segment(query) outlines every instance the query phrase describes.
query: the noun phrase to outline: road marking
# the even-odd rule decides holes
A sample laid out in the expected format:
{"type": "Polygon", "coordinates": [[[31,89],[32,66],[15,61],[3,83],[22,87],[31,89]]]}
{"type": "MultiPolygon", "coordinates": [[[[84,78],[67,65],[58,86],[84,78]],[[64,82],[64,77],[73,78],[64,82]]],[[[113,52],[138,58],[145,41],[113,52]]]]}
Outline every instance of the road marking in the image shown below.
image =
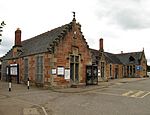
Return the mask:
{"type": "Polygon", "coordinates": [[[141,90],[137,89],[133,90],[135,89],[132,90],[131,88],[131,90],[122,88],[105,88],[97,90],[96,90],[85,92],[86,93],[92,93],[105,95],[120,96],[128,97],[137,98],[143,98],[147,96],[148,95],[150,95],[150,91],[141,90]],[[118,92],[114,92],[117,91],[118,90],[118,92]]]}
{"type": "Polygon", "coordinates": [[[145,98],[144,97],[150,94],[150,92],[146,93],[145,95],[141,96],[141,98],[145,98]]]}
{"type": "Polygon", "coordinates": [[[134,93],[133,91],[129,91],[127,92],[122,94],[122,96],[126,96],[130,95],[134,93]]]}
{"type": "Polygon", "coordinates": [[[137,98],[143,98],[148,95],[150,94],[150,92],[146,91],[137,91],[133,90],[135,91],[129,91],[125,93],[122,94],[122,96],[130,97],[137,98]]]}
{"type": "Polygon", "coordinates": [[[120,94],[110,93],[97,92],[92,92],[92,93],[105,95],[109,95],[112,96],[110,95],[115,96],[122,96],[120,94]]]}
{"type": "Polygon", "coordinates": [[[131,90],[123,89],[113,88],[113,90],[108,91],[110,90],[102,90],[94,91],[96,90],[92,91],[88,91],[88,93],[92,93],[105,95],[120,96],[128,97],[137,98],[143,98],[147,96],[148,95],[150,95],[150,92],[149,91],[137,90],[131,90]],[[118,92],[111,92],[114,90],[121,90],[118,92]],[[98,92],[99,91],[101,92],[98,92]]]}
{"type": "Polygon", "coordinates": [[[20,102],[29,104],[34,105],[40,108],[42,108],[42,109],[44,113],[44,115],[48,115],[44,107],[39,105],[35,103],[29,102],[24,100],[13,98],[12,99],[19,102],[20,102]]]}
{"type": "Polygon", "coordinates": [[[45,115],[48,115],[44,107],[41,107],[45,115]]]}
{"type": "Polygon", "coordinates": [[[117,85],[122,85],[124,83],[114,83],[117,85]]]}
{"type": "Polygon", "coordinates": [[[143,91],[137,91],[139,92],[135,93],[129,97],[141,97],[139,96],[146,92],[143,91]]]}

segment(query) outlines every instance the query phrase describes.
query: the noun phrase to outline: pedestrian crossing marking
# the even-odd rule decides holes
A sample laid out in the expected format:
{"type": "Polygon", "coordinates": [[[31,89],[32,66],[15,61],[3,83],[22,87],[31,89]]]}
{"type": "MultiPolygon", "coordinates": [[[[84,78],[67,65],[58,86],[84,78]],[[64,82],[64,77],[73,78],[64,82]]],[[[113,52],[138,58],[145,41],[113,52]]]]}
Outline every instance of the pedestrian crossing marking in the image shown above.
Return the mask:
{"type": "Polygon", "coordinates": [[[130,89],[130,91],[123,93],[122,96],[130,97],[137,98],[144,98],[146,96],[150,94],[150,92],[146,91],[131,91],[130,89]]]}

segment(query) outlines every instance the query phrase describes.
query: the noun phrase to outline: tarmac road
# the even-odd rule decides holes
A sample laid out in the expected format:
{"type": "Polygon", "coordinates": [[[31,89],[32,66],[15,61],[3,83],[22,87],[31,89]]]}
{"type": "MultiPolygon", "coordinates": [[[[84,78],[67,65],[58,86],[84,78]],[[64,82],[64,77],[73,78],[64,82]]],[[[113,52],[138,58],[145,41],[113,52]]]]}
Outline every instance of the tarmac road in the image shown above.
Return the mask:
{"type": "Polygon", "coordinates": [[[0,115],[149,115],[150,113],[150,89],[149,85],[150,83],[150,79],[148,78],[129,78],[131,79],[126,78],[126,79],[111,80],[108,82],[102,82],[97,86],[90,86],[79,88],[56,89],[51,89],[47,90],[40,88],[34,87],[30,87],[29,91],[26,85],[22,84],[12,84],[12,90],[10,93],[8,90],[8,83],[0,81],[0,115]]]}

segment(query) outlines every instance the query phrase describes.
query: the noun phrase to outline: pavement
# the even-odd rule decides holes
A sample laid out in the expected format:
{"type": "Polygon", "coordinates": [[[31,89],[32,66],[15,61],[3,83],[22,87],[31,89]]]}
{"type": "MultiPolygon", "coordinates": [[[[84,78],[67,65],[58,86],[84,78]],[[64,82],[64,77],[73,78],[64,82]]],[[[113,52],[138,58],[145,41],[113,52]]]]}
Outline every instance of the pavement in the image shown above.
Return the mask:
{"type": "Polygon", "coordinates": [[[150,79],[150,78],[146,77],[148,78],[127,78],[113,79],[109,79],[109,81],[107,82],[101,81],[97,84],[99,85],[92,85],[84,86],[76,88],[51,88],[49,89],[55,92],[64,93],[80,93],[94,90],[99,89],[106,88],[110,86],[117,85],[117,84],[130,83],[139,81],[143,80],[150,79]]]}
{"type": "MultiPolygon", "coordinates": [[[[65,93],[78,93],[85,92],[98,89],[106,88],[110,86],[118,84],[127,83],[135,82],[143,80],[150,79],[150,78],[123,78],[119,79],[111,79],[107,82],[101,81],[97,84],[99,85],[92,85],[84,86],[76,88],[59,88],[49,87],[48,90],[50,90],[54,92],[65,93]]],[[[32,91],[32,90],[36,91],[34,90],[45,90],[45,88],[38,87],[34,86],[30,86],[30,89],[28,89],[27,85],[23,84],[19,84],[13,83],[12,84],[11,92],[15,94],[18,93],[24,92],[24,91],[28,92],[28,90],[32,91]]],[[[9,92],[9,91],[8,84],[9,86],[8,82],[2,81],[0,81],[0,92],[9,92]]]]}

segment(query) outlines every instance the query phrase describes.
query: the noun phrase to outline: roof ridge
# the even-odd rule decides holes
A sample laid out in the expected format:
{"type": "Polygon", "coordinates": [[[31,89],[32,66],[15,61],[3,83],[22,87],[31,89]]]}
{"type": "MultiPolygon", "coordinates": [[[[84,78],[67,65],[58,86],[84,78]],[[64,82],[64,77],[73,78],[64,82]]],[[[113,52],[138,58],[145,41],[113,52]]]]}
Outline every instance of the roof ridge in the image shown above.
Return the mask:
{"type": "Polygon", "coordinates": [[[25,42],[29,40],[34,39],[45,34],[56,30],[57,29],[61,28],[65,26],[67,26],[71,23],[67,23],[69,24],[65,24],[61,26],[55,28],[47,31],[35,36],[22,41],[20,42],[25,42]]]}
{"type": "Polygon", "coordinates": [[[138,53],[142,53],[142,51],[138,51],[136,52],[132,52],[120,53],[114,54],[117,55],[122,55],[129,54],[138,53]]]}

